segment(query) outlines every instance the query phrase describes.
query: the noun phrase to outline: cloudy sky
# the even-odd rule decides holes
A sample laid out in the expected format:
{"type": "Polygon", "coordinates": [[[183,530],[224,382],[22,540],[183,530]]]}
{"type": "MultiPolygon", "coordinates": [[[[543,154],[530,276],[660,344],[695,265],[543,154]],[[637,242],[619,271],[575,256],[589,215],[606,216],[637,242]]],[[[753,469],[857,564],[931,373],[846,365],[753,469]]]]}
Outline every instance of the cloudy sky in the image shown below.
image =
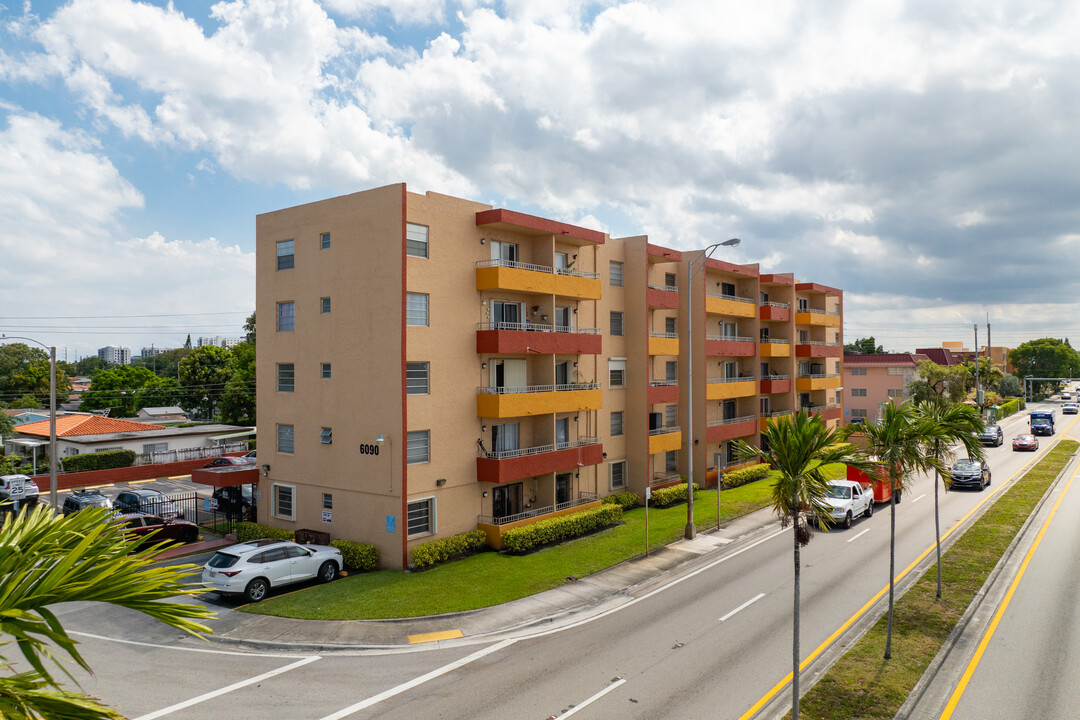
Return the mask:
{"type": "Polygon", "coordinates": [[[73,360],[107,344],[177,346],[190,335],[236,335],[254,304],[254,214],[394,182],[585,225],[622,236],[646,233],[657,243],[688,250],[737,235],[744,243],[723,257],[844,289],[847,340],[872,334],[891,351],[973,338],[972,324],[991,321],[995,346],[1046,336],[1080,338],[1080,3],[1043,0],[778,1],[374,0],[241,0],[230,2],[76,0],[65,4],[11,0],[0,8],[0,331],[54,343],[73,360]]]}

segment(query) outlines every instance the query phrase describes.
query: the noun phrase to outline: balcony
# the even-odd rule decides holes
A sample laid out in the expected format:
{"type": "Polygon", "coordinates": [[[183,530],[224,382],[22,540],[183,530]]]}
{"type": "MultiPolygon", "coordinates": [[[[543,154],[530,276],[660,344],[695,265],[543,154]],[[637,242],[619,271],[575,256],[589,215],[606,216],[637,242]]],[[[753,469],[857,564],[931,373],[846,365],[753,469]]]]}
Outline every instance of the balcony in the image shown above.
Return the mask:
{"type": "Polygon", "coordinates": [[[603,447],[598,437],[583,437],[574,442],[494,452],[479,451],[477,459],[477,480],[481,482],[505,483],[555,472],[575,470],[580,467],[600,464],[603,459],[603,447]]]}
{"type": "Polygon", "coordinates": [[[796,357],[803,357],[828,358],[838,358],[843,356],[843,349],[841,344],[837,342],[831,343],[809,340],[811,341],[800,341],[796,346],[796,357]]]}
{"type": "Polygon", "coordinates": [[[761,304],[759,311],[760,320],[781,321],[785,322],[790,321],[791,317],[790,305],[786,303],[772,302],[766,302],[761,304]]]}
{"type": "Polygon", "coordinates": [[[757,304],[754,300],[730,295],[714,294],[706,292],[705,307],[707,313],[748,318],[755,318],[757,314],[757,304]]]}
{"type": "Polygon", "coordinates": [[[839,420],[842,416],[842,408],[840,404],[833,403],[828,405],[812,406],[808,408],[810,414],[817,414],[821,416],[822,420],[828,421],[833,420],[839,420]]]}
{"type": "Polygon", "coordinates": [[[762,414],[760,418],[760,431],[764,432],[767,426],[768,421],[772,420],[774,424],[778,422],[782,419],[790,420],[793,413],[791,410],[781,410],[762,414]]]}
{"type": "Polygon", "coordinates": [[[502,535],[511,528],[525,526],[546,519],[600,506],[601,502],[599,495],[587,492],[581,492],[576,499],[554,505],[530,509],[526,511],[506,516],[496,517],[483,515],[477,516],[477,528],[485,532],[488,544],[493,548],[498,550],[503,548],[502,535]]]}
{"type": "Polygon", "coordinates": [[[760,384],[760,390],[761,394],[767,394],[786,393],[791,391],[792,386],[791,381],[791,377],[787,375],[770,375],[761,379],[760,384]]]}
{"type": "Polygon", "coordinates": [[[650,382],[647,392],[647,404],[673,404],[679,402],[680,392],[679,386],[677,380],[654,380],[650,382]]]}
{"type": "Polygon", "coordinates": [[[486,322],[477,324],[476,345],[477,353],[484,354],[510,353],[523,354],[529,353],[573,355],[580,354],[599,354],[602,349],[602,338],[598,328],[573,328],[543,324],[527,323],[486,322]]]}
{"type": "Polygon", "coordinates": [[[764,338],[760,340],[760,356],[763,358],[775,358],[790,357],[791,353],[790,341],[786,339],[770,338],[764,338]]]}
{"type": "Polygon", "coordinates": [[[753,357],[757,351],[757,345],[755,339],[751,337],[727,336],[707,336],[705,343],[705,355],[711,357],[753,357]]]}
{"type": "Polygon", "coordinates": [[[664,286],[649,284],[646,293],[647,306],[651,309],[655,308],[678,309],[679,299],[677,286],[664,286]]]}
{"type": "Polygon", "coordinates": [[[744,397],[753,397],[757,395],[757,384],[753,376],[734,378],[708,378],[705,397],[709,400],[720,400],[744,397]]]}
{"type": "Polygon", "coordinates": [[[562,385],[539,385],[516,387],[477,387],[477,417],[504,418],[543,415],[558,413],[597,409],[602,408],[602,395],[600,383],[575,383],[562,385]]]}
{"type": "Polygon", "coordinates": [[[679,472],[655,472],[650,482],[650,486],[654,488],[670,486],[684,481],[679,472]]]}
{"type": "Polygon", "coordinates": [[[752,435],[757,432],[757,416],[747,416],[707,421],[706,438],[708,443],[722,442],[752,435]]]}
{"type": "Polygon", "coordinates": [[[842,384],[842,379],[839,373],[833,373],[831,374],[802,374],[797,377],[796,382],[796,390],[799,392],[810,392],[818,390],[826,390],[839,388],[842,384]]]}
{"type": "Polygon", "coordinates": [[[796,324],[825,327],[840,327],[840,317],[838,312],[827,312],[824,310],[811,308],[809,309],[800,309],[796,314],[796,324]]]}
{"type": "Polygon", "coordinates": [[[554,295],[584,299],[601,299],[601,285],[598,273],[562,268],[555,268],[527,263],[497,259],[477,262],[476,275],[476,290],[499,290],[547,295],[554,295]]]}
{"type": "Polygon", "coordinates": [[[682,445],[681,429],[677,426],[670,426],[650,430],[648,454],[678,450],[682,445]]]}
{"type": "Polygon", "coordinates": [[[649,355],[660,356],[675,356],[679,355],[679,341],[677,333],[657,332],[649,332],[648,351],[649,355]]]}

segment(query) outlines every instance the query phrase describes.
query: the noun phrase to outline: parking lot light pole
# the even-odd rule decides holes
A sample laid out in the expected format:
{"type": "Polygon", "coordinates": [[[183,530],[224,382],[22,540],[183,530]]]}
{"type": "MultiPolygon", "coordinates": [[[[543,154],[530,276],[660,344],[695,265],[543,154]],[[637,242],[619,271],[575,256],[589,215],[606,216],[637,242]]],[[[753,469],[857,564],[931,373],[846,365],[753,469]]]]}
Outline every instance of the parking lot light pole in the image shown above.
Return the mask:
{"type": "Polygon", "coordinates": [[[693,351],[694,337],[692,328],[693,320],[693,298],[692,285],[694,277],[704,267],[709,256],[720,247],[735,247],[742,241],[736,237],[726,241],[708,246],[701,254],[688,261],[688,326],[688,368],[689,389],[688,396],[687,479],[687,521],[684,531],[684,539],[693,539],[696,535],[693,512],[693,463],[694,445],[693,441],[694,427],[693,402],[694,388],[693,365],[693,351]],[[694,265],[700,259],[700,263],[695,269],[694,265]]]}
{"type": "Polygon", "coordinates": [[[56,346],[46,346],[42,343],[31,338],[19,336],[0,335],[0,339],[7,340],[22,340],[32,342],[50,351],[50,437],[49,452],[50,484],[50,503],[55,512],[58,505],[58,485],[56,417],[56,346]]]}

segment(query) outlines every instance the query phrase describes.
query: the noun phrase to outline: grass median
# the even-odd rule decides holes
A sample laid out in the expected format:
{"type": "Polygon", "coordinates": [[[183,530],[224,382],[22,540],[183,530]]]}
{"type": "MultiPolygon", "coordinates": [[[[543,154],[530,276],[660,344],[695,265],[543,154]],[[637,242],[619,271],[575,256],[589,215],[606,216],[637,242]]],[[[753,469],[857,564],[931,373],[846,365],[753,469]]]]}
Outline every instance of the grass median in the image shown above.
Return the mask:
{"type": "Polygon", "coordinates": [[[883,660],[887,618],[883,616],[800,700],[801,717],[817,720],[837,720],[893,718],[971,603],[1019,531],[1080,444],[1071,440],[1062,440],[1041,460],[995,502],[942,556],[942,600],[936,600],[936,573],[933,566],[895,602],[891,660],[883,660]]]}
{"type": "MultiPolygon", "coordinates": [[[[645,549],[645,508],[635,508],[623,513],[624,524],[523,556],[486,552],[419,573],[399,570],[384,570],[353,575],[330,583],[275,597],[243,608],[246,612],[294,618],[330,620],[381,619],[424,616],[484,608],[524,597],[566,584],[569,578],[581,578],[642,554],[645,549]]],[[[721,492],[720,505],[721,524],[769,505],[774,480],[770,477],[721,492]]],[[[649,550],[655,550],[682,537],[686,521],[685,503],[665,509],[649,509],[649,550]]],[[[717,491],[697,491],[694,504],[695,524],[700,531],[717,526],[717,491]]],[[[842,466],[833,473],[840,477],[842,466]]]]}

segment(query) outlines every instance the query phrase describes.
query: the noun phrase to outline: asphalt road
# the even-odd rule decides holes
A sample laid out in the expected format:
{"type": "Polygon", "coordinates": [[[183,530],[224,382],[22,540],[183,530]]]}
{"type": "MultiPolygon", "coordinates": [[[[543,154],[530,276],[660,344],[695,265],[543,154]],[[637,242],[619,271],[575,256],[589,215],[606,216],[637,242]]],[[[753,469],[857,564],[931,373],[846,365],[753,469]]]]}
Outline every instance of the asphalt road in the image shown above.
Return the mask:
{"type": "MultiPolygon", "coordinates": [[[[636,718],[681,717],[738,718],[775,695],[761,713],[768,717],[784,708],[784,680],[791,667],[792,541],[790,531],[778,531],[671,584],[642,587],[634,603],[560,630],[481,643],[372,652],[311,655],[284,652],[242,653],[184,638],[135,614],[82,604],[63,607],[62,619],[77,635],[96,676],[77,675],[85,690],[100,697],[132,718],[199,718],[219,713],[231,718],[286,718],[328,720],[347,717],[522,718],[636,718]]],[[[888,585],[889,506],[878,506],[873,518],[858,520],[851,529],[820,533],[803,551],[802,656],[851,638],[836,631],[861,613],[888,585]]],[[[942,531],[948,531],[1046,449],[1048,442],[1035,454],[1010,452],[1009,441],[1027,427],[1022,417],[1005,420],[1006,446],[988,449],[994,484],[984,492],[942,493],[942,531]]],[[[897,571],[901,572],[933,547],[933,488],[928,479],[918,481],[897,508],[897,571]]]]}

